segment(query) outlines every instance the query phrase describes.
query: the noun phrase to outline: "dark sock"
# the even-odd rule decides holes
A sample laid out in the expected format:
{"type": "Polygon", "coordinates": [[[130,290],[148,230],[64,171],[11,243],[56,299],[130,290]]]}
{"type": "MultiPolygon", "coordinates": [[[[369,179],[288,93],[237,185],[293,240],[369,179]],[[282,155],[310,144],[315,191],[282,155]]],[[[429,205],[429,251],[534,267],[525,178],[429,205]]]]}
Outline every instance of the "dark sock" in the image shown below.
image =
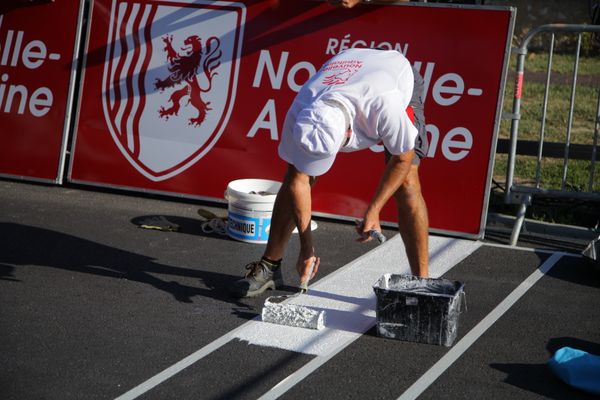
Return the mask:
{"type": "Polygon", "coordinates": [[[282,259],[276,260],[276,261],[268,259],[268,258],[263,256],[261,259],[261,260],[269,269],[273,270],[279,268],[281,265],[282,259]]]}

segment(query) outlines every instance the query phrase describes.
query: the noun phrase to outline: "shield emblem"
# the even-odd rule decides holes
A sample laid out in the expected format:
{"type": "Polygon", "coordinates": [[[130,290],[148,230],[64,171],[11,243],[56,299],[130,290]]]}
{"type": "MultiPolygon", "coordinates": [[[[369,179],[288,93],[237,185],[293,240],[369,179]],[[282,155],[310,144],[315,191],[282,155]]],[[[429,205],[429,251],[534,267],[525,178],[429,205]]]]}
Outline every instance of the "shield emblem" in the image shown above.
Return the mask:
{"type": "Polygon", "coordinates": [[[175,2],[160,0],[113,0],[103,79],[103,111],[111,136],[124,156],[142,175],[153,181],[161,181],[177,175],[191,166],[208,153],[218,140],[227,124],[234,104],[245,16],[245,6],[241,3],[215,1],[181,0],[175,2]]]}

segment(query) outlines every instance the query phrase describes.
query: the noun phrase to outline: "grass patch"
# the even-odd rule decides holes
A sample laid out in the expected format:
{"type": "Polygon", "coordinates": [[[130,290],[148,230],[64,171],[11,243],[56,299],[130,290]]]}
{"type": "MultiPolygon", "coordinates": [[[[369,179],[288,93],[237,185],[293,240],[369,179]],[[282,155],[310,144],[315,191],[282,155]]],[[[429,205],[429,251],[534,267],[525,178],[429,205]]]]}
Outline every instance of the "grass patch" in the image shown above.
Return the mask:
{"type": "MultiPolygon", "coordinates": [[[[558,54],[554,54],[552,62],[552,73],[556,73],[572,75],[574,68],[575,59],[574,55],[558,54]]],[[[533,72],[547,72],[549,53],[527,53],[525,64],[527,70],[533,72]]],[[[600,63],[598,57],[590,56],[581,56],[579,61],[578,70],[578,74],[583,75],[596,75],[600,74],[600,63]]],[[[511,68],[514,70],[516,65],[516,57],[513,57],[511,68]]]]}
{"type": "MultiPolygon", "coordinates": [[[[545,123],[545,140],[553,142],[565,142],[569,118],[571,91],[570,85],[551,83],[549,89],[545,123]]],[[[593,144],[594,120],[598,99],[598,88],[577,85],[575,95],[575,100],[571,125],[571,143],[593,144]]],[[[540,132],[543,113],[543,101],[545,93],[545,83],[524,80],[521,108],[521,119],[519,123],[519,139],[526,140],[539,140],[540,132]]],[[[506,121],[501,126],[500,137],[508,138],[510,134],[510,121],[506,121]]],[[[504,97],[504,111],[512,110],[513,95],[504,97]]],[[[508,93],[512,94],[512,88],[510,88],[508,93]]]]}
{"type": "MultiPolygon", "coordinates": [[[[574,63],[574,55],[554,54],[545,120],[544,142],[566,143],[568,126],[570,121],[570,144],[592,145],[594,138],[594,131],[600,85],[600,57],[595,56],[580,57],[572,120],[569,121],[571,86],[574,63]]],[[[529,53],[526,57],[518,136],[519,140],[539,141],[543,114],[543,106],[548,58],[548,53],[529,53]]],[[[575,202],[534,196],[534,204],[528,208],[527,217],[543,221],[589,226],[593,227],[600,218],[600,203],[586,202],[575,202]]],[[[517,155],[514,172],[514,180],[515,184],[554,190],[563,190],[563,175],[564,163],[563,159],[543,157],[539,169],[539,180],[537,180],[538,168],[536,157],[517,155]]],[[[503,200],[508,158],[506,154],[497,154],[495,158],[494,177],[495,183],[490,200],[490,211],[514,214],[517,206],[504,204],[503,200]]],[[[564,185],[564,190],[575,192],[588,192],[592,165],[590,160],[569,160],[564,185]]],[[[503,108],[504,112],[512,112],[514,79],[507,79],[503,108]]],[[[594,182],[592,182],[591,191],[600,193],[600,154],[598,154],[594,182]]],[[[502,120],[500,126],[499,137],[506,139],[510,137],[511,120],[502,120]]],[[[509,73],[515,74],[516,56],[512,56],[509,73]]]]}

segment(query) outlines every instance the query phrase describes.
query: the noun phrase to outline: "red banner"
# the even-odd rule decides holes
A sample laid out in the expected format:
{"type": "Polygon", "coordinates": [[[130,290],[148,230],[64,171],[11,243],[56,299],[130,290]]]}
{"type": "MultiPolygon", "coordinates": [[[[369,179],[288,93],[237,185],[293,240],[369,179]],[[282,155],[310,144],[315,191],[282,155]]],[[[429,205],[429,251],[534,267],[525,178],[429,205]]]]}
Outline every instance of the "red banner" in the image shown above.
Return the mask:
{"type": "Polygon", "coordinates": [[[79,35],[81,6],[78,2],[63,0],[53,2],[6,0],[0,6],[0,141],[1,145],[0,174],[10,176],[36,180],[62,182],[63,159],[71,107],[70,93],[75,71],[73,64],[76,44],[79,35]]]}
{"type": "MultiPolygon", "coordinates": [[[[485,215],[499,98],[513,15],[507,8],[445,7],[410,4],[393,6],[362,5],[348,10],[313,1],[255,1],[233,2],[177,0],[96,0],[91,11],[91,26],[70,178],[74,181],[221,200],[228,182],[246,177],[281,180],[286,166],[276,155],[285,113],[302,84],[330,57],[348,47],[375,47],[398,50],[418,67],[426,82],[425,110],[431,145],[420,171],[432,229],[467,236],[480,236],[485,215]]],[[[371,150],[339,155],[333,168],[315,185],[313,207],[316,212],[345,217],[361,216],[374,191],[385,166],[381,146],[371,150]]],[[[383,222],[397,219],[392,203],[381,213],[383,222]]]]}

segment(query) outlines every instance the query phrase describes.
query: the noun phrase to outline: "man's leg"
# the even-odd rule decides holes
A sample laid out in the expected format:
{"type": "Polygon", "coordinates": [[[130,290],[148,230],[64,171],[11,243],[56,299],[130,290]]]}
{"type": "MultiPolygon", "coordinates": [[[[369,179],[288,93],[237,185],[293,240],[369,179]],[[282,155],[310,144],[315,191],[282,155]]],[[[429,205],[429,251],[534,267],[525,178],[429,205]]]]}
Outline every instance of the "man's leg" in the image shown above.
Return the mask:
{"type": "MultiPolygon", "coordinates": [[[[275,201],[271,221],[271,227],[269,233],[269,237],[265,251],[260,261],[250,263],[246,267],[249,271],[246,277],[235,282],[230,288],[230,293],[235,296],[240,297],[250,297],[258,295],[268,289],[275,289],[277,285],[282,284],[280,267],[282,258],[292,233],[295,227],[290,190],[290,168],[289,166],[275,201]]],[[[311,177],[311,186],[317,180],[311,177]]]]}
{"type": "Polygon", "coordinates": [[[272,216],[268,242],[263,256],[271,260],[277,261],[282,259],[284,253],[295,225],[293,215],[293,208],[289,184],[289,169],[285,175],[284,180],[275,200],[272,216]]]}
{"type": "Polygon", "coordinates": [[[412,274],[421,277],[428,277],[428,264],[429,260],[428,249],[428,215],[426,205],[422,195],[418,172],[418,165],[413,164],[404,183],[394,195],[398,210],[398,224],[400,233],[404,243],[412,274]]]}

